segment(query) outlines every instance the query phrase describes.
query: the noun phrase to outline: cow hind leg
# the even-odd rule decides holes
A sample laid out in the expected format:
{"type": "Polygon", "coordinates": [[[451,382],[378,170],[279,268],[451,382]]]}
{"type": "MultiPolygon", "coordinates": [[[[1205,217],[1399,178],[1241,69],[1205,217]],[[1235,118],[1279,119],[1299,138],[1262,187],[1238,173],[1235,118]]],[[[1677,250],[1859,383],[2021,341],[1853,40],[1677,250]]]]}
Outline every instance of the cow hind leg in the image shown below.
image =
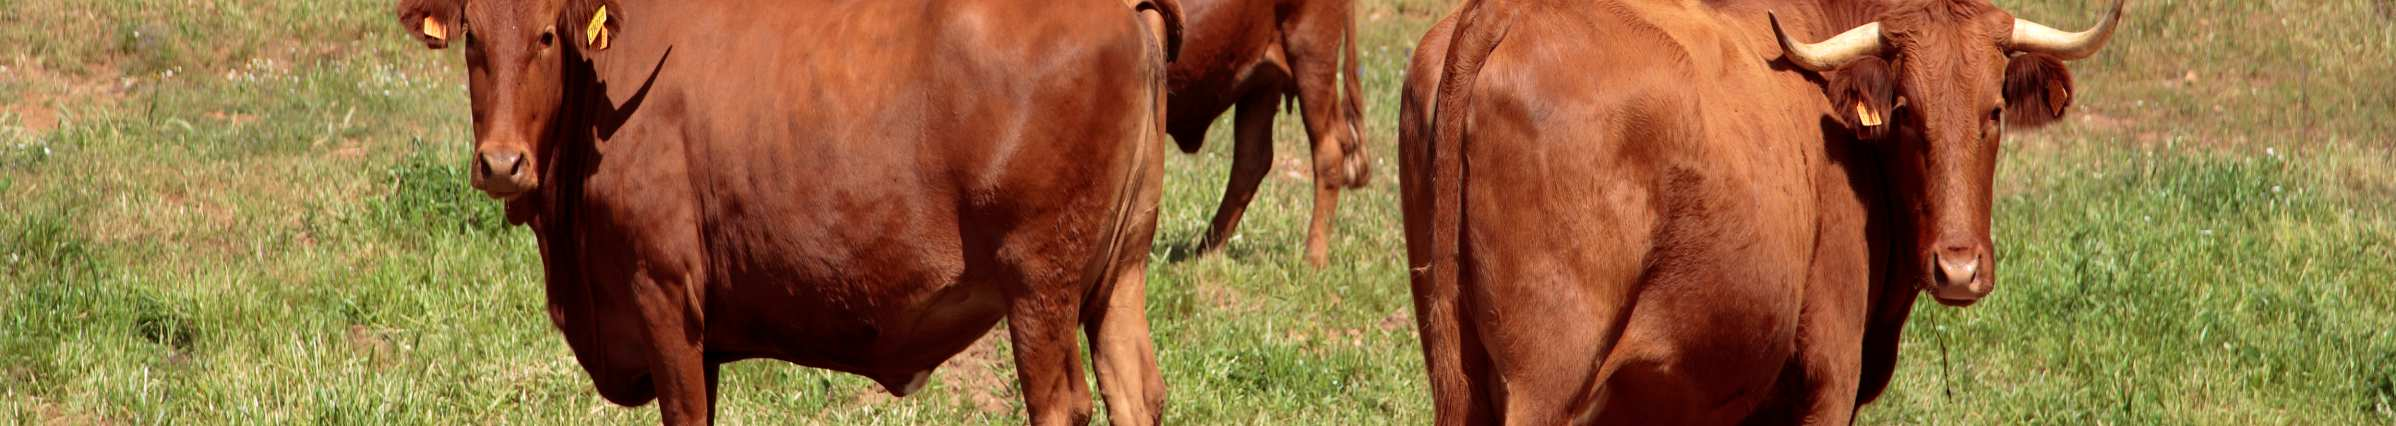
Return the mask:
{"type": "MultiPolygon", "coordinates": [[[[1152,425],[1161,422],[1165,391],[1145,310],[1145,272],[1156,225],[1156,207],[1161,196],[1162,167],[1146,167],[1135,183],[1141,189],[1132,199],[1128,208],[1133,209],[1116,240],[1111,267],[1084,306],[1084,326],[1110,423],[1118,425],[1152,425]]],[[[1151,164],[1161,163],[1161,153],[1152,153],[1151,157],[1140,160],[1151,164]]]]}
{"type": "Polygon", "coordinates": [[[1279,94],[1267,91],[1258,91],[1243,99],[1237,107],[1234,140],[1235,153],[1229,179],[1217,211],[1197,252],[1211,255],[1221,250],[1235,233],[1245,211],[1253,200],[1260,184],[1273,168],[1272,124],[1274,115],[1278,112],[1279,94]]]}
{"type": "Polygon", "coordinates": [[[1090,303],[1084,325],[1089,340],[1101,391],[1111,423],[1119,425],[1153,425],[1161,421],[1165,392],[1164,384],[1155,359],[1156,353],[1145,312],[1145,249],[1138,252],[1140,261],[1124,263],[1113,279],[1112,287],[1090,303]]]}
{"type": "Polygon", "coordinates": [[[1086,288],[1089,269],[1078,267],[1079,263],[1058,263],[1050,260],[1088,258],[1068,255],[1079,248],[1058,246],[1063,241],[1041,241],[1038,247],[1017,247],[1024,250],[1002,249],[1002,253],[1015,252],[1026,256],[1010,262],[1009,268],[1018,273],[1018,279],[1005,289],[1008,306],[1007,318],[1021,392],[1032,425],[1086,425],[1092,410],[1088,388],[1082,373],[1083,369],[1075,326],[1079,324],[1083,292],[1086,288]]]}
{"type": "Polygon", "coordinates": [[[1350,154],[1361,157],[1360,147],[1358,130],[1349,119],[1349,99],[1341,97],[1341,72],[1342,47],[1349,26],[1346,2],[1314,2],[1291,16],[1282,24],[1283,46],[1294,81],[1293,85],[1299,101],[1300,115],[1308,133],[1314,174],[1315,206],[1311,216],[1306,245],[1306,260],[1319,268],[1327,263],[1328,240],[1341,189],[1352,186],[1351,179],[1360,177],[1361,158],[1350,159],[1350,154]]]}

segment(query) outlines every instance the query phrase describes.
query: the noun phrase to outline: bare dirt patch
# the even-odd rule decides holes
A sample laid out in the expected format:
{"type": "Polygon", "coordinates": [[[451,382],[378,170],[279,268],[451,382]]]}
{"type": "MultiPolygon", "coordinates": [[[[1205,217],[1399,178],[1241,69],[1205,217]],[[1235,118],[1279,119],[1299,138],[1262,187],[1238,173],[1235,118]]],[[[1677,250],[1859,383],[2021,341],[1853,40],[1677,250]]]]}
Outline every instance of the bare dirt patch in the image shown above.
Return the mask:
{"type": "Polygon", "coordinates": [[[119,424],[102,417],[98,417],[85,413],[70,413],[59,405],[36,397],[31,400],[31,410],[39,420],[34,424],[47,425],[106,425],[119,424]]]}
{"type": "Polygon", "coordinates": [[[353,350],[379,365],[386,365],[392,362],[397,354],[396,347],[388,338],[393,330],[375,328],[353,324],[348,327],[345,334],[345,340],[353,350]]]}
{"type": "Polygon", "coordinates": [[[19,56],[0,66],[0,77],[11,81],[21,93],[8,99],[0,99],[0,115],[16,116],[18,123],[36,135],[46,134],[57,127],[63,108],[90,109],[109,107],[119,104],[131,85],[131,81],[123,78],[113,62],[102,62],[89,65],[82,76],[53,71],[41,64],[19,56]]]}
{"type": "Polygon", "coordinates": [[[1378,324],[1378,328],[1384,332],[1396,332],[1405,329],[1413,328],[1416,324],[1411,315],[1411,311],[1407,308],[1402,307],[1392,311],[1389,315],[1383,318],[1378,324]]]}
{"type": "Polygon", "coordinates": [[[944,363],[941,368],[946,382],[955,389],[962,398],[978,410],[987,413],[1003,413],[1012,411],[1010,403],[1015,399],[1013,382],[1002,369],[1009,361],[1000,351],[999,340],[1007,335],[1006,328],[1001,326],[986,334],[965,350],[944,363]]]}
{"type": "Polygon", "coordinates": [[[1196,284],[1197,296],[1219,311],[1229,312],[1247,306],[1246,301],[1247,297],[1237,289],[1227,286],[1216,279],[1209,278],[1198,280],[1196,284]]]}

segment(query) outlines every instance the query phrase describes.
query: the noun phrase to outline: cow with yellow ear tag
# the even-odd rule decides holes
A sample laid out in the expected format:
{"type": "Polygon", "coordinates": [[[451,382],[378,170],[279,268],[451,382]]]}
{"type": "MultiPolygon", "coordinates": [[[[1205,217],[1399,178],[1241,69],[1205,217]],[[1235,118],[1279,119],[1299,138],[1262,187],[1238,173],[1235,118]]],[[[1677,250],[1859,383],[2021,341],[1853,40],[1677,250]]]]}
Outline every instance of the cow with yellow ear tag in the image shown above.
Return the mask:
{"type": "Polygon", "coordinates": [[[473,123],[472,185],[506,204],[510,222],[530,227],[538,242],[549,317],[600,397],[629,407],[655,401],[666,424],[705,424],[712,418],[721,363],[765,358],[864,376],[899,397],[924,389],[936,368],[1006,320],[1027,417],[1034,424],[1079,424],[1093,414],[1086,373],[1094,370],[1111,424],[1154,424],[1163,418],[1164,390],[1144,313],[1145,272],[1161,184],[1166,64],[1177,20],[1169,1],[1075,0],[472,0],[399,0],[402,27],[431,48],[462,45],[473,123]]]}

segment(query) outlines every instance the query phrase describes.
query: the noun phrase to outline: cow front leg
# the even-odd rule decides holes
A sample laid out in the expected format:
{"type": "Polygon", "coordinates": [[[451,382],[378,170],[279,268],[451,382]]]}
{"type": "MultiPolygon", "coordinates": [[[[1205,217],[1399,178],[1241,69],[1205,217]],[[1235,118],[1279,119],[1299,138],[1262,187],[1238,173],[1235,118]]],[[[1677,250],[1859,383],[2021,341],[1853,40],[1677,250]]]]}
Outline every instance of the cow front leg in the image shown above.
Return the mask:
{"type": "Polygon", "coordinates": [[[690,311],[699,304],[685,302],[692,294],[685,290],[697,285],[693,280],[680,277],[658,278],[644,272],[633,284],[635,305],[641,317],[650,359],[649,372],[656,389],[662,423],[669,425],[702,425],[711,423],[715,369],[705,361],[700,339],[703,328],[698,319],[699,313],[690,311]]]}
{"type": "Polygon", "coordinates": [[[1783,424],[1823,425],[1850,425],[1859,402],[1857,397],[1862,374],[1861,370],[1864,327],[1867,310],[1857,302],[1869,300],[1858,285],[1831,291],[1816,291],[1808,295],[1809,303],[1801,312],[1796,352],[1798,372],[1803,376],[1801,392],[1796,395],[1797,412],[1783,424]],[[1823,300],[1835,297],[1851,297],[1847,300],[1823,300]]]}
{"type": "Polygon", "coordinates": [[[705,365],[705,386],[707,410],[707,416],[711,421],[716,415],[716,407],[720,393],[719,388],[721,364],[709,361],[705,365]]]}

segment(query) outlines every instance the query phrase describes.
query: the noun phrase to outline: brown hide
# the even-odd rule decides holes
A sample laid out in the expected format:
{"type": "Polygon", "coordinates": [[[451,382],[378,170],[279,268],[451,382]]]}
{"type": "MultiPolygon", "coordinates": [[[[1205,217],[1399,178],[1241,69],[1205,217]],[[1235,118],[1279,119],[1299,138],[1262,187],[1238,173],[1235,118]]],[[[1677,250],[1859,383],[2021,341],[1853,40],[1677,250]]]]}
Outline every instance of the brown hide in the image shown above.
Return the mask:
{"type": "Polygon", "coordinates": [[[1237,106],[1234,131],[1235,155],[1223,197],[1198,252],[1215,253],[1228,243],[1258,188],[1273,167],[1272,124],[1278,108],[1289,98],[1296,98],[1309,140],[1316,198],[1306,242],[1306,259],[1315,266],[1326,265],[1329,235],[1341,190],[1361,187],[1369,181],[1370,168],[1362,131],[1362,104],[1356,72],[1352,2],[1348,0],[1184,0],[1187,38],[1170,70],[1168,130],[1183,151],[1196,153],[1214,119],[1237,106]]]}
{"type": "Polygon", "coordinates": [[[2002,43],[2013,17],[1981,0],[1934,0],[1886,10],[1877,2],[1826,0],[1707,2],[1479,0],[1466,4],[1426,33],[1408,68],[1400,114],[1400,177],[1416,312],[1439,424],[1594,422],[1601,424],[1844,424],[1883,389],[1894,367],[1898,337],[1915,298],[1930,287],[1941,255],[1978,252],[1977,276],[1935,295],[1949,304],[1967,305],[1993,287],[1994,255],[1987,249],[1989,189],[2000,125],[2037,126],[2060,116],[2073,88],[2060,60],[2035,53],[2008,55],[2002,43]],[[1868,22],[1880,22],[1890,47],[1838,70],[1808,71],[1784,59],[1768,14],[1778,18],[1796,40],[1822,40],[1868,22]]]}
{"type": "Polygon", "coordinates": [[[1091,413],[1077,338],[1086,334],[1110,420],[1119,425],[1159,421],[1164,397],[1144,310],[1144,273],[1161,177],[1164,33],[1123,1],[916,0],[790,3],[749,0],[692,3],[642,0],[474,2],[457,9],[438,0],[401,0],[402,25],[417,34],[425,17],[445,20],[445,44],[467,49],[478,151],[525,153],[502,168],[482,154],[476,164],[498,182],[476,184],[507,201],[512,219],[531,227],[540,242],[551,316],[604,398],[627,406],[656,399],[667,424],[707,423],[712,412],[718,365],[744,359],[772,359],[864,375],[902,396],[921,387],[930,371],[1006,318],[1027,410],[1034,424],[1081,424],[1091,413]],[[609,26],[604,43],[588,37],[587,22],[609,26]]]}

